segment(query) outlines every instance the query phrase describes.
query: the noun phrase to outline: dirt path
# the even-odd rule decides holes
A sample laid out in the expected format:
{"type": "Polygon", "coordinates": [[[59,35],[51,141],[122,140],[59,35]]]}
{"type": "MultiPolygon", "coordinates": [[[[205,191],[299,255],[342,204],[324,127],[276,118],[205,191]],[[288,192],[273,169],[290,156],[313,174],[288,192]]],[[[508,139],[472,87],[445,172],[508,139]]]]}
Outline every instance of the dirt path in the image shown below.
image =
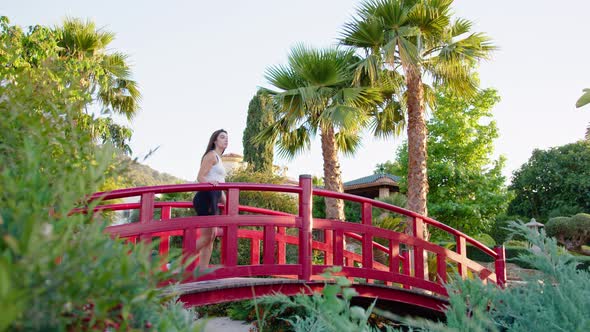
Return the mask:
{"type": "Polygon", "coordinates": [[[227,317],[213,317],[208,319],[204,332],[247,332],[251,331],[252,325],[242,321],[234,321],[227,317]]]}

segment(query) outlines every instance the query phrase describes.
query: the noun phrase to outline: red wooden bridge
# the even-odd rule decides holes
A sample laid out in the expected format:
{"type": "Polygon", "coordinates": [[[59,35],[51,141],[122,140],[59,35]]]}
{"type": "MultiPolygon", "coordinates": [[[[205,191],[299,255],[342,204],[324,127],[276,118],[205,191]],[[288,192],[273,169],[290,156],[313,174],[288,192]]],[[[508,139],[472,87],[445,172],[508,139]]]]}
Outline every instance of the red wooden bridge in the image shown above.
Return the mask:
{"type": "MultiPolygon", "coordinates": [[[[287,295],[320,290],[324,284],[321,274],[327,267],[342,266],[341,274],[353,281],[353,286],[361,297],[373,298],[440,312],[448,297],[443,284],[447,281],[448,271],[455,268],[461,277],[471,276],[503,286],[506,281],[504,247],[489,248],[470,237],[440,222],[399,207],[362,197],[313,188],[310,175],[301,175],[298,186],[243,183],[224,183],[214,187],[209,184],[183,184],[134,188],[94,194],[91,199],[108,200],[139,196],[139,203],[99,205],[94,210],[139,210],[139,222],[107,227],[106,232],[133,242],[159,240],[159,254],[165,257],[170,249],[171,236],[182,236],[182,253],[186,259],[196,256],[195,244],[201,228],[218,227],[222,229],[221,242],[221,267],[196,279],[186,280],[181,286],[182,295],[180,299],[189,307],[245,299],[280,292],[287,295]],[[222,215],[171,218],[171,209],[192,208],[192,202],[155,201],[156,194],[201,191],[224,190],[227,194],[227,201],[222,215]],[[356,222],[312,218],[312,196],[330,197],[355,202],[361,205],[362,219],[356,222]],[[264,191],[297,195],[299,210],[297,215],[247,206],[239,205],[240,193],[246,191],[264,191]],[[373,225],[373,207],[413,220],[413,235],[380,228],[373,225]],[[423,230],[426,225],[446,233],[457,243],[454,251],[423,239],[423,230]],[[492,257],[495,263],[493,270],[467,258],[466,249],[468,244],[492,257]],[[248,241],[250,246],[250,261],[245,264],[238,264],[238,241],[248,241]],[[425,257],[432,262],[429,273],[425,272],[425,257]],[[320,240],[313,240],[312,231],[323,233],[320,240]],[[154,213],[159,208],[161,217],[154,220],[154,213]]],[[[187,269],[195,269],[196,263],[192,262],[187,269]]]]}

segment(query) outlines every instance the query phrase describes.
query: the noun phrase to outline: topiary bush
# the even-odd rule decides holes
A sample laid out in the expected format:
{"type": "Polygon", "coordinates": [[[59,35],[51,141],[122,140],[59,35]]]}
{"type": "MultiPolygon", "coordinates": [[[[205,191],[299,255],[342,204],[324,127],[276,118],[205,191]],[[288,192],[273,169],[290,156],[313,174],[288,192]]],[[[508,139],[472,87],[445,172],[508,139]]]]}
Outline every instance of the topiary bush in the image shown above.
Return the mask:
{"type": "Polygon", "coordinates": [[[583,252],[582,247],[584,245],[590,241],[590,214],[580,213],[570,217],[561,217],[551,218],[547,223],[545,228],[546,228],[547,235],[554,237],[569,250],[577,252],[583,252]]]}

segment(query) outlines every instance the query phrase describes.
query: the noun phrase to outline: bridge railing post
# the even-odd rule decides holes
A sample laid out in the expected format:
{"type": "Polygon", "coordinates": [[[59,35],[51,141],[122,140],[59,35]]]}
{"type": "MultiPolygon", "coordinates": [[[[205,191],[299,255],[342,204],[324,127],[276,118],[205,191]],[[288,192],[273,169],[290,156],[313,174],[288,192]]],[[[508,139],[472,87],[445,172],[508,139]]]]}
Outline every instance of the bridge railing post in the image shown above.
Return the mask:
{"type": "Polygon", "coordinates": [[[498,256],[495,261],[495,269],[497,281],[497,284],[501,287],[505,287],[507,280],[506,266],[505,255],[505,247],[503,246],[495,246],[494,249],[498,256]]]}
{"type": "MultiPolygon", "coordinates": [[[[167,263],[170,246],[170,237],[169,233],[160,236],[159,249],[159,254],[163,262],[162,270],[167,270],[167,263]]],[[[166,205],[161,208],[161,221],[169,220],[171,217],[171,207],[168,205],[166,205]]]]}
{"type": "MultiPolygon", "coordinates": [[[[373,269],[373,238],[371,234],[367,233],[363,234],[362,253],[362,268],[373,269]]],[[[364,202],[366,203],[362,203],[362,224],[365,225],[372,226],[372,204],[364,202]]]]}
{"type": "Polygon", "coordinates": [[[300,175],[299,180],[299,186],[303,189],[299,197],[299,216],[301,219],[301,227],[299,230],[299,263],[301,266],[301,272],[300,279],[308,281],[311,280],[312,264],[312,230],[313,226],[312,213],[312,197],[313,193],[312,188],[312,180],[311,175],[300,175]]]}
{"type": "MultiPolygon", "coordinates": [[[[237,225],[229,225],[224,228],[224,235],[222,239],[222,263],[226,266],[237,266],[238,238],[238,229],[237,225]]],[[[230,216],[237,216],[239,212],[239,199],[240,191],[236,188],[231,188],[227,191],[227,195],[225,209],[226,214],[230,216]]]]}
{"type": "MultiPolygon", "coordinates": [[[[424,279],[425,275],[424,260],[424,249],[419,246],[414,246],[413,250],[414,252],[414,260],[413,264],[414,272],[414,277],[420,279],[424,279]]],[[[418,217],[414,217],[413,224],[413,236],[419,239],[424,239],[424,223],[422,219],[418,217]]]]}
{"type": "MultiPolygon", "coordinates": [[[[456,238],[456,252],[460,255],[462,259],[466,259],[467,257],[466,240],[463,236],[457,235],[456,238]]],[[[458,268],[458,272],[461,277],[466,278],[467,276],[467,267],[466,265],[462,263],[458,263],[457,268],[458,268]]]]}
{"type": "MultiPolygon", "coordinates": [[[[141,195],[140,203],[139,220],[140,223],[146,223],[152,221],[154,216],[154,207],[155,195],[152,191],[141,195]]],[[[140,234],[139,239],[144,242],[149,243],[151,242],[151,235],[145,234],[140,234]]]]}

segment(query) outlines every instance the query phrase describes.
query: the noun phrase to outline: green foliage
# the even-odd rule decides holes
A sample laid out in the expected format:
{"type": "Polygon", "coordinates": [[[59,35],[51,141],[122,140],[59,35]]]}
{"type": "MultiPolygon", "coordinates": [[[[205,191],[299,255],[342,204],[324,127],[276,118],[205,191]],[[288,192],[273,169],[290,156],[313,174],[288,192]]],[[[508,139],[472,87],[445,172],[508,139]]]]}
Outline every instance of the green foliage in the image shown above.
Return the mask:
{"type": "Polygon", "coordinates": [[[273,109],[272,98],[262,90],[259,90],[249,103],[247,120],[243,135],[243,141],[244,161],[248,163],[250,167],[253,167],[255,171],[272,171],[274,152],[274,140],[270,139],[263,142],[254,142],[254,137],[264,129],[270,126],[273,122],[273,109]]]}
{"type": "Polygon", "coordinates": [[[581,97],[577,100],[576,105],[577,108],[584,106],[589,103],[590,103],[590,89],[586,89],[583,89],[583,93],[581,97]]]}
{"type": "MultiPolygon", "coordinates": [[[[590,327],[590,317],[587,313],[587,309],[590,304],[590,270],[575,269],[577,264],[573,256],[562,250],[554,239],[546,237],[543,231],[540,235],[521,224],[512,224],[513,230],[519,235],[527,239],[538,251],[530,250],[519,259],[541,272],[539,274],[522,276],[525,282],[520,285],[513,285],[501,290],[493,285],[485,285],[479,280],[473,279],[463,280],[458,276],[447,286],[450,297],[450,305],[445,313],[446,317],[446,324],[414,319],[402,319],[406,324],[422,331],[543,331],[551,330],[568,331],[587,331],[590,327]]],[[[385,317],[393,317],[385,313],[385,317]]]]}
{"type": "MultiPolygon", "coordinates": [[[[336,332],[347,331],[378,331],[378,329],[371,326],[368,321],[373,310],[374,303],[367,309],[351,305],[350,300],[358,294],[351,286],[351,282],[347,278],[333,275],[333,273],[340,273],[341,268],[335,267],[326,271],[322,276],[329,279],[334,279],[334,283],[327,283],[324,287],[321,293],[315,293],[309,296],[301,294],[293,297],[289,297],[278,294],[278,295],[261,299],[261,303],[269,305],[279,305],[275,314],[279,314],[288,309],[296,308],[303,310],[303,314],[297,314],[284,319],[290,323],[294,331],[332,331],[336,332]]],[[[388,326],[387,331],[392,330],[388,326]]]]}
{"type": "MultiPolygon", "coordinates": [[[[104,231],[104,225],[89,214],[68,215],[73,208],[80,207],[88,194],[97,191],[109,174],[118,171],[112,169],[113,148],[108,145],[97,147],[93,135],[78,124],[80,109],[92,99],[87,89],[80,84],[80,72],[69,69],[53,55],[55,40],[48,29],[37,26],[24,35],[18,27],[9,27],[7,19],[1,18],[2,39],[0,56],[4,65],[0,69],[0,182],[0,298],[0,330],[40,330],[44,331],[101,330],[192,330],[196,328],[193,313],[172,302],[172,296],[156,286],[174,276],[170,273],[160,271],[160,262],[152,257],[150,247],[142,245],[132,246],[110,238],[104,231]],[[17,47],[25,42],[32,47],[25,49],[17,47]]],[[[87,207],[93,209],[96,201],[87,207]]]]}
{"type": "MultiPolygon", "coordinates": [[[[437,107],[428,123],[428,181],[430,189],[428,196],[428,212],[432,217],[469,234],[488,233],[496,217],[505,210],[510,197],[504,185],[505,179],[501,173],[505,159],[492,160],[493,140],[499,136],[495,121],[490,121],[492,117],[491,109],[500,100],[495,90],[487,89],[470,98],[460,97],[443,89],[437,93],[437,107]]],[[[395,161],[377,165],[377,170],[401,176],[400,189],[403,193],[407,190],[408,152],[406,143],[398,151],[395,161]]]]}
{"type": "Polygon", "coordinates": [[[497,244],[502,244],[511,239],[511,233],[508,226],[511,222],[518,221],[526,220],[526,218],[521,216],[513,215],[507,215],[506,213],[502,213],[497,216],[490,230],[488,233],[494,240],[497,244]]]}
{"type": "MultiPolygon", "coordinates": [[[[62,26],[51,28],[36,25],[23,32],[22,27],[10,25],[8,18],[0,16],[0,63],[4,64],[0,69],[1,82],[9,87],[3,94],[4,98],[10,98],[10,86],[21,84],[30,88],[29,93],[53,94],[51,101],[57,104],[50,106],[57,107],[66,103],[77,111],[73,120],[78,126],[91,133],[93,138],[98,141],[111,143],[123,151],[130,153],[128,142],[131,136],[131,130],[115,123],[108,117],[96,118],[86,113],[90,106],[100,106],[101,113],[106,114],[113,112],[131,117],[137,113],[140,95],[135,82],[130,79],[130,70],[125,61],[127,56],[119,53],[106,53],[107,44],[115,37],[112,33],[96,29],[92,22],[84,22],[74,19],[66,20],[62,26]],[[73,87],[65,93],[59,89],[64,86],[73,87]],[[36,75],[32,73],[45,72],[45,75],[36,75]],[[64,99],[56,98],[61,94],[64,99]]],[[[31,97],[39,104],[28,104],[36,110],[42,110],[48,100],[31,97]]]]}
{"type": "Polygon", "coordinates": [[[570,217],[559,217],[551,218],[547,223],[545,228],[548,235],[554,237],[569,250],[582,251],[582,245],[586,244],[590,242],[590,214],[580,213],[570,217]]]}
{"type": "Polygon", "coordinates": [[[513,214],[531,216],[543,222],[552,217],[575,214],[590,211],[590,156],[590,141],[581,141],[545,150],[534,150],[532,155],[527,162],[514,172],[510,189],[515,193],[515,199],[509,204],[508,213],[513,214]]]}
{"type": "MultiPolygon", "coordinates": [[[[270,192],[250,191],[242,191],[240,194],[240,204],[245,205],[262,208],[294,214],[296,214],[298,210],[298,204],[295,196],[270,192]]],[[[287,178],[264,171],[257,171],[247,168],[232,172],[226,179],[227,182],[240,182],[255,183],[278,184],[284,184],[287,178]]]]}
{"type": "Polygon", "coordinates": [[[118,160],[124,168],[121,174],[121,181],[123,181],[127,187],[151,186],[168,184],[185,183],[186,181],[166,173],[162,173],[144,164],[139,163],[139,162],[124,155],[119,155],[118,160]]]}

